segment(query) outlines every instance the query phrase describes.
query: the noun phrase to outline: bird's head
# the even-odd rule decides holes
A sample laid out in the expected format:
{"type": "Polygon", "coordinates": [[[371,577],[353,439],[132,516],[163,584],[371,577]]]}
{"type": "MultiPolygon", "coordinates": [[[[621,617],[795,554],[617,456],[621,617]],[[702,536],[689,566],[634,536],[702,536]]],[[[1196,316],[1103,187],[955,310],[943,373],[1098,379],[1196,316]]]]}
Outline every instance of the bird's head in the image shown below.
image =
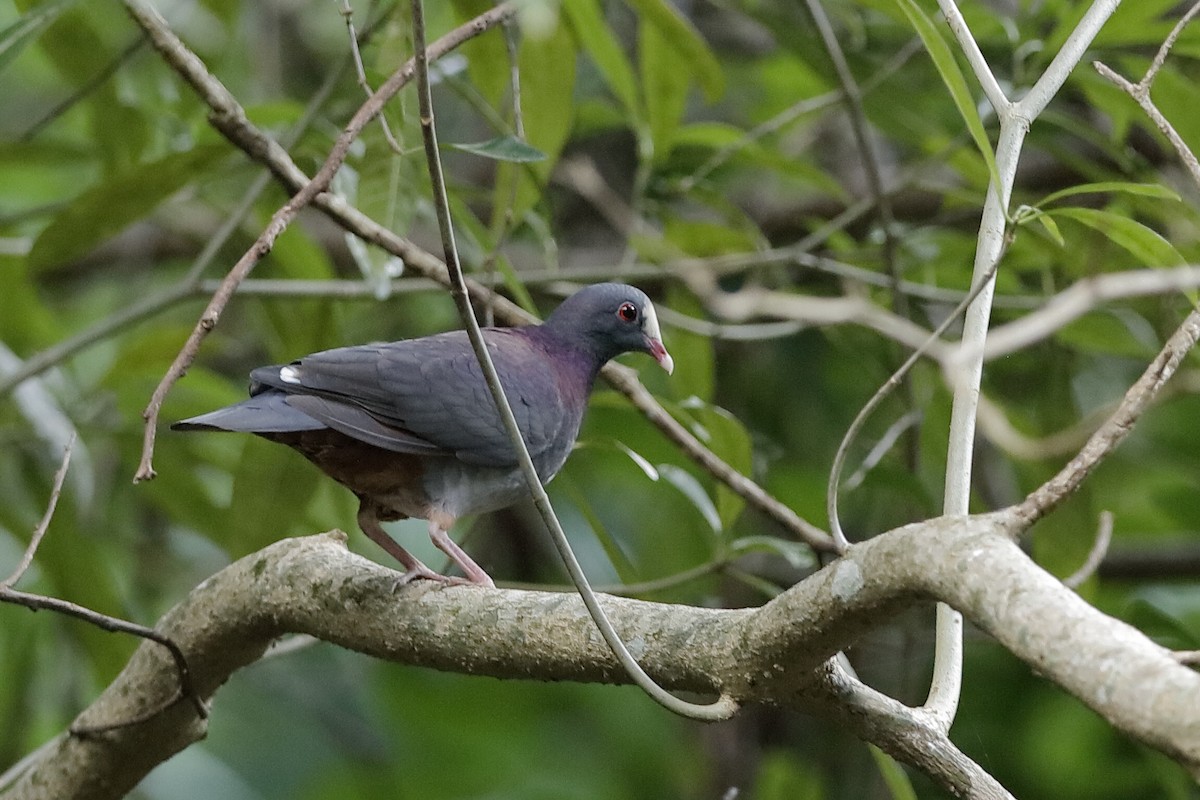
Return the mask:
{"type": "Polygon", "coordinates": [[[604,283],[586,287],[564,301],[546,320],[545,326],[565,338],[578,340],[599,359],[601,365],[617,355],[627,352],[643,352],[651,355],[669,375],[673,370],[673,360],[663,344],[661,331],[654,306],[644,292],[629,285],[614,283],[604,283]]]}

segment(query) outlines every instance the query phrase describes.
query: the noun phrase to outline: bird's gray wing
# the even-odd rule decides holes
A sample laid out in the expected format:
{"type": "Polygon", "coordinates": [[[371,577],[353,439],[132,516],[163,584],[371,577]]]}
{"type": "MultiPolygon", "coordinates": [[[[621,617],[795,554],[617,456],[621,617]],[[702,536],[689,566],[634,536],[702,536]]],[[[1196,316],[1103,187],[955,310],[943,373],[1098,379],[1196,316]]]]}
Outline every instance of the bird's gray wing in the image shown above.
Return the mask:
{"type": "MultiPolygon", "coordinates": [[[[414,340],[335,349],[306,356],[287,366],[255,369],[251,377],[256,384],[287,393],[289,403],[352,437],[395,451],[452,453],[468,463],[492,466],[512,466],[516,458],[465,332],[457,331],[414,340]],[[329,401],[320,408],[305,395],[329,401]]],[[[582,409],[565,408],[551,361],[519,331],[488,329],[485,333],[494,362],[525,440],[536,462],[547,452],[570,449],[582,409]]]]}

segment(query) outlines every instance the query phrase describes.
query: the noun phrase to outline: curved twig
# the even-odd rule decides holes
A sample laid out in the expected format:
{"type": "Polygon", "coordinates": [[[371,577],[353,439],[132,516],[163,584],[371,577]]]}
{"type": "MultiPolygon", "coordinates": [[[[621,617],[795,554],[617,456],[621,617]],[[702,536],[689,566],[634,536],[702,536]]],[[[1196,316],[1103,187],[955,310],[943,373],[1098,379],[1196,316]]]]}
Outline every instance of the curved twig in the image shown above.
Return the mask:
{"type": "Polygon", "coordinates": [[[1084,562],[1074,573],[1063,579],[1063,584],[1069,588],[1076,589],[1095,573],[1099,568],[1107,553],[1112,539],[1114,524],[1114,515],[1108,511],[1103,511],[1100,515],[1095,539],[1087,557],[1084,562]]]}
{"type": "MultiPolygon", "coordinates": [[[[188,662],[181,649],[168,637],[150,628],[97,612],[69,601],[17,590],[14,586],[29,568],[52,520],[62,491],[76,437],[73,433],[64,451],[63,459],[54,477],[51,493],[43,516],[32,533],[30,542],[13,572],[0,583],[0,601],[24,607],[34,611],[48,610],[80,619],[106,631],[128,633],[157,643],[168,649],[179,677],[179,693],[172,703],[184,698],[190,699],[198,716],[204,719],[207,715],[207,709],[194,687],[188,662]]],[[[132,723],[123,720],[118,726],[132,723]]]]}
{"type": "Polygon", "coordinates": [[[841,476],[849,449],[869,417],[878,406],[900,383],[904,376],[931,347],[940,340],[940,336],[957,321],[966,309],[991,281],[999,264],[998,260],[981,277],[975,286],[951,313],[934,330],[925,343],[920,345],[861,408],[844,435],[833,460],[827,488],[826,503],[833,539],[840,552],[844,552],[850,544],[841,526],[837,508],[838,493],[841,476]]]}
{"type": "Polygon", "coordinates": [[[51,492],[43,516],[32,532],[30,541],[20,560],[9,577],[0,582],[0,592],[10,589],[21,579],[32,563],[37,551],[55,513],[69,467],[72,451],[78,434],[73,431],[65,447],[61,463],[53,478],[51,492]]]}
{"type": "Polygon", "coordinates": [[[544,523],[592,619],[610,648],[632,680],[653,699],[672,712],[694,719],[712,721],[727,719],[737,712],[738,703],[724,692],[713,704],[698,704],[685,701],[671,694],[651,678],[634,658],[607,616],[572,550],[530,456],[473,311],[455,241],[444,174],[439,151],[429,79],[424,37],[423,0],[412,0],[411,8],[420,119],[440,233],[452,284],[451,292],[496,406],[515,451],[521,471],[544,523]]]}

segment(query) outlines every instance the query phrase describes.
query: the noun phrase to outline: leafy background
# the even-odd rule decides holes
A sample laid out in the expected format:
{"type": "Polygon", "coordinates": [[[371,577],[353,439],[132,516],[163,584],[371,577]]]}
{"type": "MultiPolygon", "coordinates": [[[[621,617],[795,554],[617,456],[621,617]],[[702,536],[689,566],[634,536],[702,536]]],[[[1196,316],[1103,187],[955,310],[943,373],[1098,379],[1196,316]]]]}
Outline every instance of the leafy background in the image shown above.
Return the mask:
{"type": "MultiPolygon", "coordinates": [[[[627,358],[662,401],[723,457],[820,525],[828,464],[854,413],[904,357],[899,346],[855,325],[719,324],[679,274],[720,268],[722,289],[758,286],[815,296],[864,295],[932,327],[953,304],[890,294],[886,270],[928,287],[966,289],[989,169],[916,31],[934,3],[824,2],[857,79],[896,219],[888,243],[849,126],[829,57],[801,3],[531,2],[515,50],[527,147],[514,149],[507,45],[495,32],[442,61],[435,93],[458,229],[467,265],[541,312],[554,306],[563,282],[625,277],[657,298],[678,371],[670,380],[643,358],[627,358]],[[805,251],[871,273],[849,278],[796,261],[805,251]]],[[[219,567],[280,537],[343,527],[360,553],[383,558],[355,529],[353,499],[287,450],[244,437],[160,435],[154,482],[133,486],[143,406],[193,324],[210,288],[287,198],[272,183],[248,196],[262,172],[209,127],[204,106],[157,57],[115,1],[0,2],[0,565],[14,563],[40,515],[69,430],[80,431],[63,502],[24,587],[148,624],[219,567]],[[17,386],[3,376],[43,357],[50,367],[17,386]],[[209,257],[203,253],[228,218],[233,232],[209,257]],[[53,349],[84,335],[93,341],[60,355],[53,349]]],[[[782,798],[939,797],[937,790],[822,721],[753,708],[731,723],[706,728],[670,717],[633,689],[491,681],[395,667],[319,644],[245,669],[218,696],[209,737],[152,773],[134,796],[153,799],[390,797],[599,798],[727,797],[782,798]]],[[[1030,136],[1011,207],[1028,206],[999,274],[997,323],[1090,275],[1197,260],[1196,194],[1131,102],[1085,66],[1093,57],[1137,76],[1172,25],[1175,1],[1124,3],[1030,136]]],[[[647,597],[698,604],[755,605],[815,568],[811,556],[687,461],[613,392],[595,394],[580,445],[551,494],[590,574],[601,584],[659,582],[647,597]],[[688,581],[671,577],[705,564],[714,572],[688,581]]],[[[1081,589],[1090,600],[1175,647],[1200,647],[1197,373],[1192,362],[1130,440],[1031,540],[1035,556],[1054,573],[1069,574],[1089,551],[1100,510],[1116,514],[1116,543],[1100,574],[1081,589]]],[[[238,399],[249,368],[335,345],[422,335],[456,325],[452,303],[311,213],[301,216],[255,273],[255,279],[327,282],[318,296],[240,295],[163,411],[169,421],[238,399]],[[358,297],[333,295],[353,281],[358,297]]],[[[1165,758],[1131,742],[985,638],[969,632],[966,690],[954,740],[1021,798],[1191,797],[1191,781],[1165,758]]],[[[988,365],[983,388],[1034,454],[982,425],[974,508],[1010,504],[1047,477],[1073,452],[1044,437],[1075,430],[1122,393],[1192,303],[1182,294],[1105,305],[1032,348],[988,365]]],[[[311,173],[360,101],[338,4],[314,0],[162,2],[170,23],[247,108],[311,173]]],[[[0,606],[0,765],[10,764],[60,730],[118,671],[136,643],[52,616],[0,606]]],[[[894,422],[915,410],[920,418],[841,501],[846,526],[855,538],[938,513],[950,402],[937,368],[924,364],[876,416],[850,458],[853,471],[894,422]]],[[[334,188],[366,213],[433,249],[432,214],[410,93],[386,109],[401,154],[371,125],[334,188]]],[[[1006,86],[1025,87],[1043,70],[1088,4],[1050,0],[962,5],[971,29],[1006,86]]],[[[530,509],[519,507],[459,526],[468,546],[499,579],[556,584],[565,580],[530,509]]],[[[883,627],[851,654],[873,685],[918,703],[928,680],[932,615],[922,611],[883,627]]],[[[1189,142],[1200,142],[1199,29],[1186,31],[1156,85],[1155,99],[1189,142]]],[[[408,54],[405,3],[354,2],[368,81],[375,86],[408,54]]],[[[488,7],[482,0],[429,6],[434,34],[488,7]]],[[[393,532],[435,564],[419,523],[398,523],[393,532]]]]}

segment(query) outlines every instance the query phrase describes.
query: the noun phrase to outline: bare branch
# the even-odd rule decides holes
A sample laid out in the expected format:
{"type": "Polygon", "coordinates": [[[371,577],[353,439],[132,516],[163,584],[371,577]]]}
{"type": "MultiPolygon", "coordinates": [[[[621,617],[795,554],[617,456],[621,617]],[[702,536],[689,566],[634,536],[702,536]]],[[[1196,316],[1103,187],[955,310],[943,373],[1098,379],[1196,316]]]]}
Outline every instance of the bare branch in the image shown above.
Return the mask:
{"type": "MultiPolygon", "coordinates": [[[[1001,123],[996,149],[996,168],[984,202],[973,269],[972,285],[978,284],[986,270],[998,261],[1007,238],[1008,208],[1023,143],[1030,126],[1061,87],[1119,0],[1096,0],[1027,95],[1015,103],[1001,102],[999,89],[965,24],[956,26],[954,30],[994,104],[1001,123]]],[[[982,348],[987,339],[995,284],[994,274],[967,309],[960,350],[971,354],[953,376],[955,383],[944,486],[943,513],[953,516],[969,513],[977,408],[983,369],[982,348]]],[[[933,680],[924,708],[950,726],[956,714],[962,679],[962,617],[943,604],[938,607],[933,680]]],[[[956,10],[953,0],[940,0],[950,17],[956,10]]]]}
{"type": "Polygon", "coordinates": [[[1149,88],[1164,64],[1166,59],[1182,31],[1200,11],[1200,1],[1191,7],[1180,19],[1176,24],[1157,52],[1149,68],[1139,83],[1140,87],[1149,88]]]}
{"type": "MultiPolygon", "coordinates": [[[[863,168],[873,203],[877,210],[884,238],[882,252],[885,269],[894,287],[901,280],[895,257],[896,243],[895,221],[890,197],[883,184],[881,160],[870,138],[867,119],[863,104],[863,93],[846,59],[828,16],[820,0],[803,0],[814,21],[833,65],[840,84],[856,145],[861,155],[863,168]]],[[[906,316],[907,300],[901,292],[893,292],[893,309],[902,316],[906,316]]]]}
{"type": "Polygon", "coordinates": [[[959,44],[991,105],[997,114],[1001,115],[1009,111],[1011,103],[1000,86],[961,14],[954,0],[939,0],[939,4],[947,23],[959,44]]]}
{"type": "Polygon", "coordinates": [[[1030,523],[1039,519],[1056,507],[1078,488],[1091,472],[1128,436],[1135,424],[1178,368],[1187,354],[1200,338],[1200,312],[1192,311],[1139,378],[1127,391],[1117,409],[1089,439],[1080,452],[1052,478],[1029,495],[1018,507],[1023,518],[1030,523]]]}
{"type": "Polygon", "coordinates": [[[1065,82],[1105,23],[1118,7],[1122,0],[1094,0],[1090,6],[1039,79],[1024,97],[1012,104],[1011,113],[1030,122],[1039,116],[1065,82]]]}
{"type": "Polygon", "coordinates": [[[0,598],[4,591],[13,588],[31,565],[42,540],[53,518],[63,487],[70,462],[71,454],[77,435],[73,431],[64,449],[61,464],[53,478],[52,488],[43,517],[33,530],[29,543],[20,561],[8,578],[0,582],[0,598]]]}
{"type": "Polygon", "coordinates": [[[1092,276],[1078,280],[1065,290],[1054,296],[1042,307],[1012,322],[992,328],[983,350],[984,359],[990,361],[1010,354],[1051,336],[1071,322],[1090,312],[1103,303],[1114,299],[1155,295],[1200,287],[1200,266],[1190,265],[1176,268],[1132,271],[1092,276]]]}
{"type": "Polygon", "coordinates": [[[913,350],[919,350],[939,361],[948,357],[949,346],[940,340],[931,338],[931,332],[861,296],[817,297],[749,286],[733,293],[720,290],[712,273],[689,271],[681,275],[689,287],[714,315],[732,322],[742,322],[753,318],[766,317],[799,321],[811,326],[821,326],[852,323],[862,325],[913,350]]]}
{"type": "Polygon", "coordinates": [[[1012,795],[990,774],[956,747],[936,719],[923,710],[910,708],[880,692],[872,689],[846,673],[836,660],[826,663],[819,671],[818,686],[828,693],[817,699],[823,715],[843,725],[864,741],[871,742],[902,762],[919,766],[953,794],[978,800],[1012,800],[1012,795]]]}
{"type": "MultiPolygon", "coordinates": [[[[342,4],[338,10],[346,25],[350,48],[350,53],[354,65],[358,83],[368,98],[372,95],[373,91],[368,81],[362,60],[359,45],[359,37],[353,22],[353,10],[350,6],[349,0],[342,0],[342,4]]],[[[380,125],[386,141],[394,153],[403,154],[403,149],[393,134],[386,117],[381,110],[379,117],[380,125]]]]}

